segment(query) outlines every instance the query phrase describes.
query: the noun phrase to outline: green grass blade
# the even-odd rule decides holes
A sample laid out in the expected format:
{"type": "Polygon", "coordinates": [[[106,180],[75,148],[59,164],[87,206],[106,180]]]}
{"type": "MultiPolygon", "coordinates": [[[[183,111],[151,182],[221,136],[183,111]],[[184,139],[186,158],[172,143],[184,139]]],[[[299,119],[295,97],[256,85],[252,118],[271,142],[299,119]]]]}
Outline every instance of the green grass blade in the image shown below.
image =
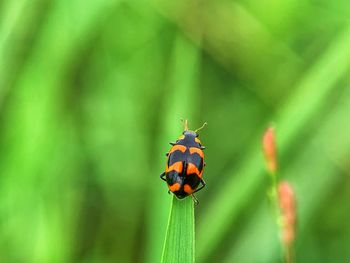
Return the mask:
{"type": "Polygon", "coordinates": [[[194,222],[194,207],[193,200],[189,197],[184,200],[179,200],[175,197],[173,197],[169,218],[166,235],[161,262],[164,263],[177,263],[175,262],[187,263],[194,262],[195,245],[194,222]]]}
{"type": "Polygon", "coordinates": [[[159,160],[156,160],[153,175],[158,177],[154,179],[154,185],[153,194],[150,201],[151,203],[149,211],[148,226],[148,234],[145,252],[145,262],[151,263],[158,262],[162,254],[162,250],[164,239],[166,232],[167,216],[169,213],[169,204],[171,200],[167,193],[167,189],[165,183],[159,179],[159,175],[164,168],[166,160],[164,154],[169,148],[168,141],[175,139],[182,133],[182,127],[179,118],[188,118],[190,127],[195,127],[196,124],[191,121],[195,118],[199,104],[199,100],[192,100],[198,95],[198,79],[200,60],[201,55],[200,50],[181,34],[178,34],[175,39],[173,53],[170,59],[171,72],[167,86],[167,95],[165,98],[163,118],[160,135],[157,141],[159,160]]]}

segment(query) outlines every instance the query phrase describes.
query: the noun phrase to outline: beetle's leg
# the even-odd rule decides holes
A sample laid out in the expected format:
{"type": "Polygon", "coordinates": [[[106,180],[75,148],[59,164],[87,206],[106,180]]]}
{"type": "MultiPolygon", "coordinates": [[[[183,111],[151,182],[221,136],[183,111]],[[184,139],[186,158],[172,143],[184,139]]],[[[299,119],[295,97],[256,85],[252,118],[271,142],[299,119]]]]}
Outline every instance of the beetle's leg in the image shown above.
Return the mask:
{"type": "Polygon", "coordinates": [[[165,177],[164,179],[165,175],[165,172],[163,172],[160,176],[160,178],[164,181],[166,181],[165,177]]]}
{"type": "Polygon", "coordinates": [[[199,203],[199,202],[195,195],[193,194],[199,191],[205,187],[206,185],[205,181],[202,179],[201,179],[200,183],[202,184],[201,187],[200,187],[193,192],[192,197],[195,205],[198,205],[199,203]]]}
{"type": "Polygon", "coordinates": [[[205,187],[206,185],[205,181],[202,179],[201,178],[200,184],[201,182],[202,186],[195,190],[193,193],[195,193],[199,191],[205,187]]]}
{"type": "Polygon", "coordinates": [[[172,191],[168,190],[168,194],[171,194],[171,192],[172,191]]]}
{"type": "Polygon", "coordinates": [[[174,142],[170,142],[169,144],[173,146],[177,143],[174,142]]]}
{"type": "Polygon", "coordinates": [[[195,205],[198,205],[199,203],[199,202],[195,195],[193,194],[192,193],[192,198],[195,205]]]}
{"type": "Polygon", "coordinates": [[[166,155],[167,158],[169,155],[168,151],[165,155],[166,155]]]}

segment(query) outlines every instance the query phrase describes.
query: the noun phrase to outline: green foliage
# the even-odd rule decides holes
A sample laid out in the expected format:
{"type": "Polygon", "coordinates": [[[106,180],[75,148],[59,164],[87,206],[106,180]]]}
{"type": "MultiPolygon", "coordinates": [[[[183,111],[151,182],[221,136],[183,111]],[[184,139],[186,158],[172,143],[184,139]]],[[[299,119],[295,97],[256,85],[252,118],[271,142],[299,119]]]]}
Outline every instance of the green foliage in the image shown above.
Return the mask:
{"type": "MultiPolygon", "coordinates": [[[[208,126],[201,134],[201,140],[206,147],[206,164],[204,177],[208,186],[197,194],[201,204],[196,207],[196,262],[280,262],[281,254],[274,218],[268,206],[266,192],[269,187],[261,151],[261,136],[268,123],[274,121],[278,140],[281,179],[287,179],[295,188],[298,207],[298,227],[295,251],[297,262],[350,262],[349,192],[350,116],[350,47],[349,1],[307,1],[298,0],[276,1],[227,0],[213,1],[185,1],[145,0],[141,1],[19,0],[0,2],[0,253],[2,262],[140,262],[155,263],[161,259],[171,199],[166,186],[159,176],[164,170],[169,143],[182,133],[180,118],[188,118],[190,128],[195,129],[207,120],[208,126]]],[[[182,202],[174,201],[171,223],[178,224],[178,217],[190,219],[182,210],[193,203],[190,198],[182,202]]],[[[182,251],[166,251],[165,256],[176,256],[182,251]]],[[[176,234],[169,227],[168,238],[176,234]]]]}
{"type": "Polygon", "coordinates": [[[173,197],[172,205],[170,213],[169,218],[167,229],[166,237],[163,250],[162,258],[161,262],[166,263],[175,263],[180,262],[189,263],[193,263],[195,259],[195,231],[194,208],[194,203],[191,198],[187,198],[182,201],[177,199],[173,197]]]}

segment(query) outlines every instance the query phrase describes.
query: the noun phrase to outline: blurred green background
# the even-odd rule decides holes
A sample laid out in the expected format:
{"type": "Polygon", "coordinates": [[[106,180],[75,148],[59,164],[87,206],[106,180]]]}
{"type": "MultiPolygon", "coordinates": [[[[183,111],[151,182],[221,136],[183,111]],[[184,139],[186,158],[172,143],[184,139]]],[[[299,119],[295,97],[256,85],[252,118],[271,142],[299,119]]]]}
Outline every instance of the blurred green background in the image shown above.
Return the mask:
{"type": "Polygon", "coordinates": [[[295,250],[297,262],[350,262],[350,177],[350,2],[346,0],[333,1],[293,0],[279,1],[227,0],[189,1],[143,0],[136,1],[30,0],[2,0],[0,7],[0,262],[52,262],[159,262],[163,244],[171,197],[158,175],[165,169],[165,153],[182,131],[180,118],[188,118],[192,130],[207,120],[208,126],[201,134],[201,140],[207,148],[205,179],[208,186],[197,195],[201,203],[196,208],[196,262],[282,262],[277,228],[266,195],[269,184],[261,151],[261,136],[269,123],[273,122],[277,132],[280,162],[280,176],[294,186],[298,202],[298,229],[295,250]]]}

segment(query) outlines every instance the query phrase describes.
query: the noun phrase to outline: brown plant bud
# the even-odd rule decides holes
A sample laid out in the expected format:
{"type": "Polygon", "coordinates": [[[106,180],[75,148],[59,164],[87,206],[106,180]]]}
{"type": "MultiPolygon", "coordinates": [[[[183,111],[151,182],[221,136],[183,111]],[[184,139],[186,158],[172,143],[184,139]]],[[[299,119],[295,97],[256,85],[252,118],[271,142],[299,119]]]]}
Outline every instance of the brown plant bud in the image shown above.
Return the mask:
{"type": "Polygon", "coordinates": [[[265,157],[267,168],[267,170],[271,173],[276,173],[277,169],[277,152],[276,148],[275,135],[274,128],[270,127],[265,131],[262,142],[263,146],[263,150],[265,157]]]}
{"type": "Polygon", "coordinates": [[[296,213],[296,205],[295,196],[292,186],[287,182],[281,182],[278,186],[279,207],[280,207],[282,223],[281,229],[282,233],[282,241],[284,245],[290,247],[292,244],[295,238],[296,213]]]}

